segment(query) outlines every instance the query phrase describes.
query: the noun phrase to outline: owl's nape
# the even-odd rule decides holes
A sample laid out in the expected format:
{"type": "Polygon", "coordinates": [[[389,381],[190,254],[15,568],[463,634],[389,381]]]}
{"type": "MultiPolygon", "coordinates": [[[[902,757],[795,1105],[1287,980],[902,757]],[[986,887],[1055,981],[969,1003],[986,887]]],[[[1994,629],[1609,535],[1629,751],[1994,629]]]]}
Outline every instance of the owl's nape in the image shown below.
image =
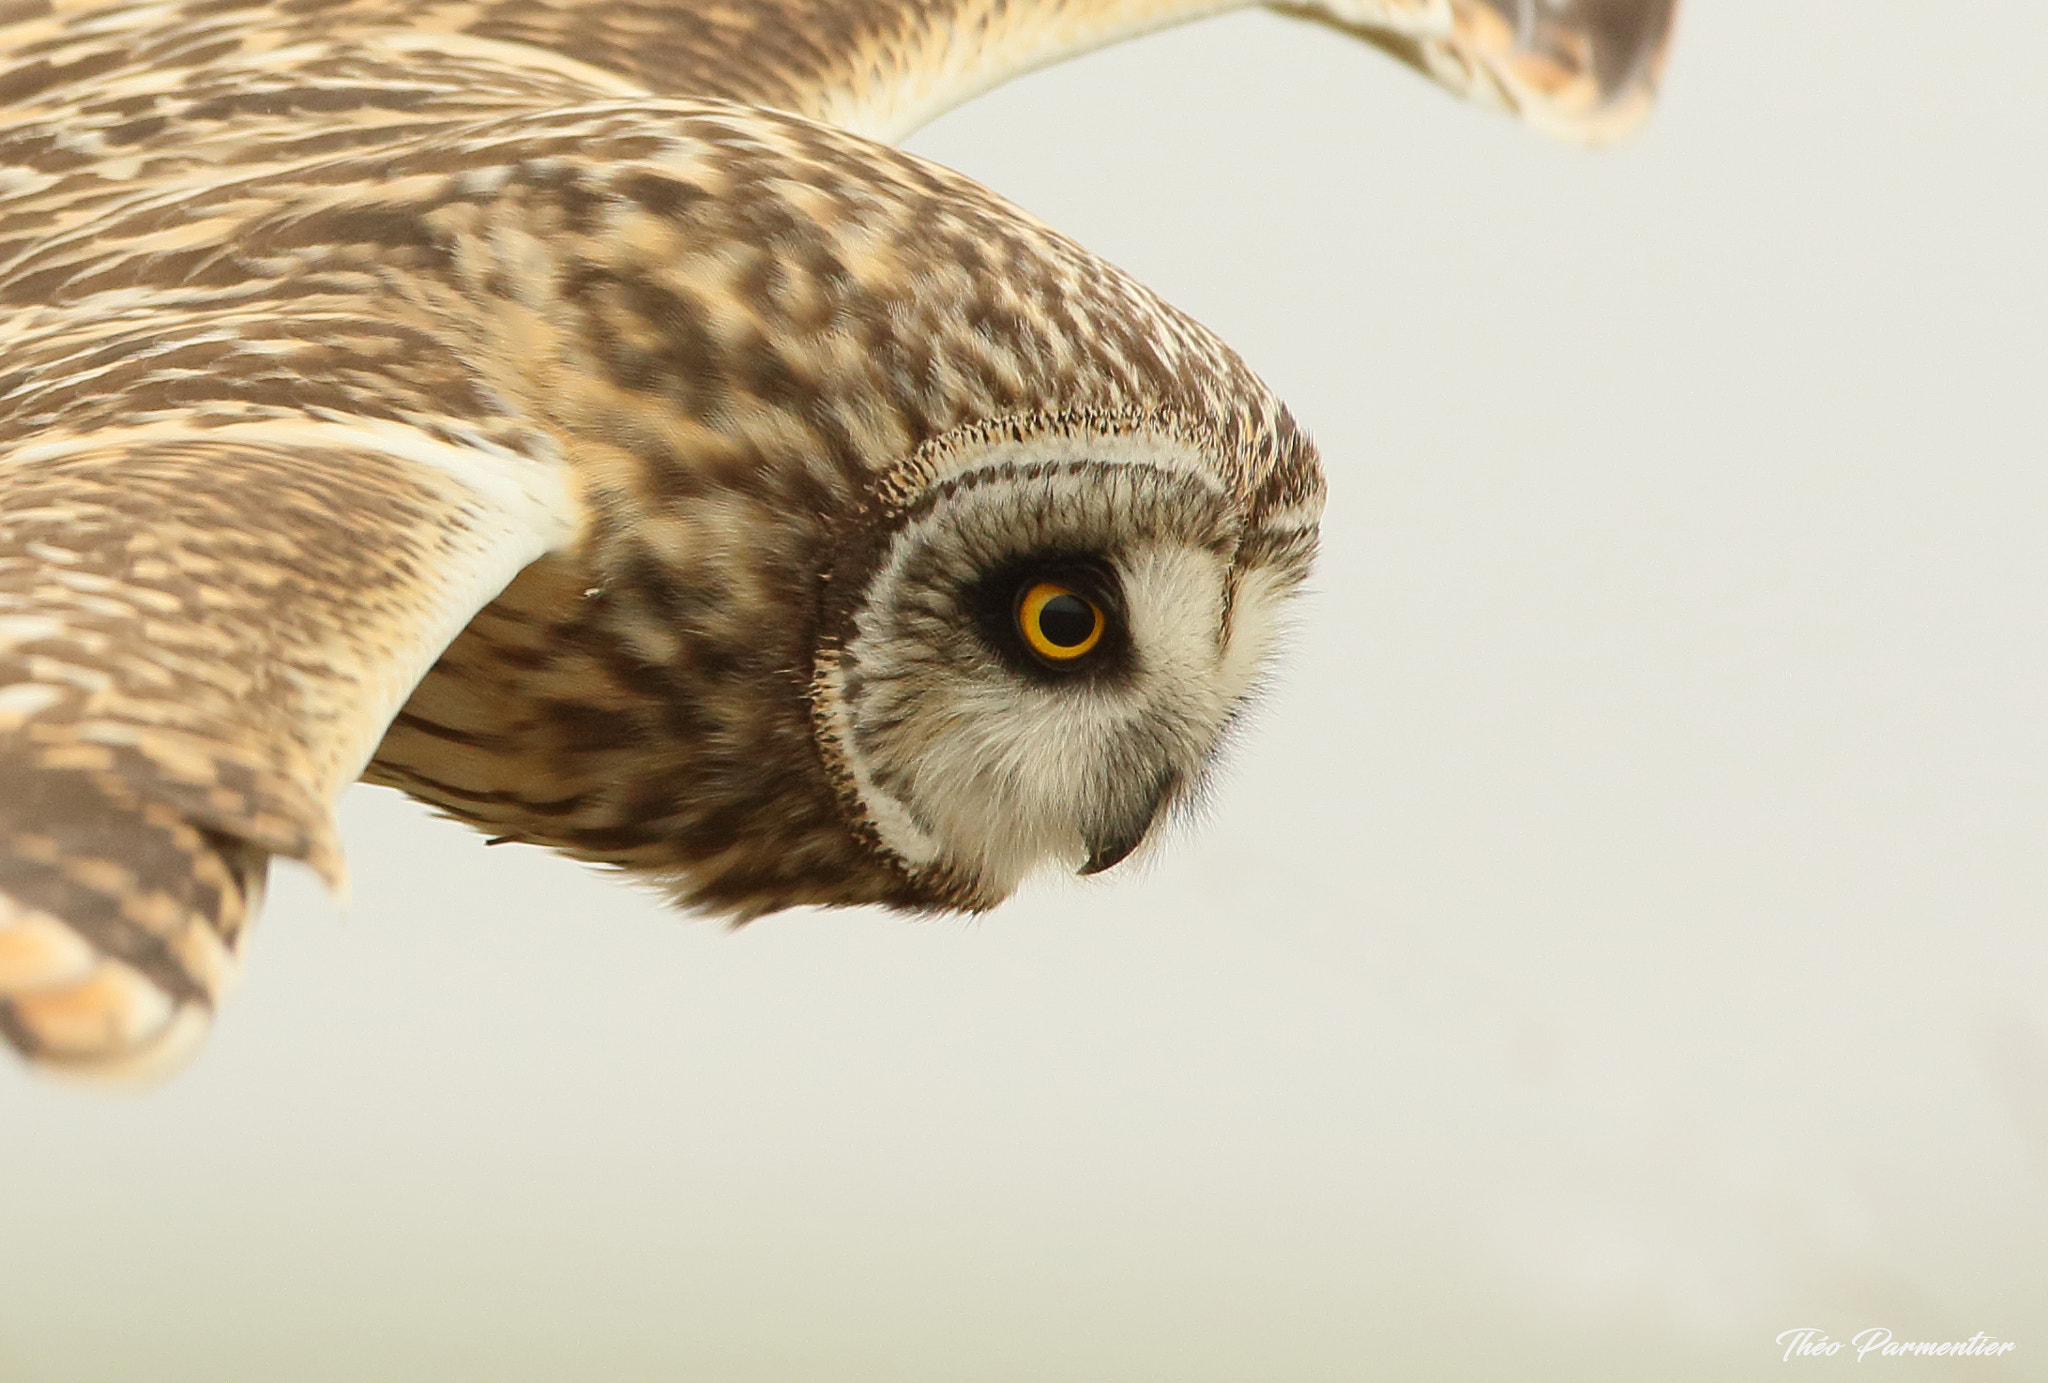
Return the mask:
{"type": "MultiPolygon", "coordinates": [[[[741,918],[802,904],[985,909],[1042,865],[1100,873],[1141,847],[1162,812],[1194,790],[1261,674],[1281,608],[1311,560],[1323,487],[1315,453],[1279,401],[1214,335],[980,186],[878,144],[1016,71],[1218,7],[1204,0],[994,4],[987,0],[757,0],[651,11],[639,0],[369,0],[342,6],[55,0],[0,18],[0,162],[9,172],[0,275],[8,370],[0,385],[0,1036],[36,1061],[80,1072],[158,1071],[192,1048],[230,982],[270,858],[301,859],[338,882],[332,807],[357,776],[400,787],[463,822],[651,879],[685,905],[741,918]]],[[[1600,139],[1638,117],[1657,69],[1670,1],[1331,0],[1316,12],[1366,32],[1447,85],[1575,138],[1600,139]]]]}

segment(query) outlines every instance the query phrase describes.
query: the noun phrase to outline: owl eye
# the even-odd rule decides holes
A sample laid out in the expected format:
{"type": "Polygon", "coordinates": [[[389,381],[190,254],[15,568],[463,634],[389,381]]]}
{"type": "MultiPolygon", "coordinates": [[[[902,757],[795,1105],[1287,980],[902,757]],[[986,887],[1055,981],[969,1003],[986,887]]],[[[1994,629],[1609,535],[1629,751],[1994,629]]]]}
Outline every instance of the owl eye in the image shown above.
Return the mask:
{"type": "Polygon", "coordinates": [[[1049,580],[1027,584],[1020,590],[1016,613],[1017,624],[1028,647],[1041,658],[1056,664],[1065,664],[1081,658],[1097,646],[1105,632],[1106,620],[1100,606],[1066,586],[1049,580]]]}

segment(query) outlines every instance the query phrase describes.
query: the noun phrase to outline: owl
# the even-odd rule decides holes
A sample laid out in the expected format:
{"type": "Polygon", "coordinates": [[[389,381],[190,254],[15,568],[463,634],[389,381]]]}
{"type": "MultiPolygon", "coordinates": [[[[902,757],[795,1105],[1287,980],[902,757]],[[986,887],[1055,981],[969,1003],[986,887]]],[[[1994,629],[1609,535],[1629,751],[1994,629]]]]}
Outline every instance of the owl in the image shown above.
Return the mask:
{"type": "MultiPolygon", "coordinates": [[[[1110,870],[1195,790],[1271,654],[1281,611],[1313,559],[1324,480],[1305,431],[1232,350],[1123,274],[968,179],[892,149],[889,142],[979,89],[1078,51],[1228,7],[1169,0],[29,0],[0,14],[0,1034],[30,1061],[87,1074],[157,1073],[192,1051],[228,987],[272,857],[302,862],[340,886],[334,803],[357,778],[394,786],[483,831],[622,869],[692,908],[742,919],[799,904],[878,904],[911,912],[992,908],[1035,869],[1110,870]]],[[[1363,38],[1454,90],[1586,143],[1615,137],[1644,115],[1666,47],[1673,0],[1317,0],[1294,11],[1363,38]]]]}

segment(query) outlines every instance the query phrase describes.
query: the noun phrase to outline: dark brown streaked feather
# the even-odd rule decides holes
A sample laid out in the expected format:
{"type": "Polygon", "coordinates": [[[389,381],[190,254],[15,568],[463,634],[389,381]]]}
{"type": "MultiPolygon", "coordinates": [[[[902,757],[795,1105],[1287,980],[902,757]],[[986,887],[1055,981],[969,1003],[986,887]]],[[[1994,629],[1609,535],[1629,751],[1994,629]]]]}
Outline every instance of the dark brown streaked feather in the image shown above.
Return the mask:
{"type": "MultiPolygon", "coordinates": [[[[1123,37],[1230,8],[1226,0],[756,0],[236,0],[159,4],[32,0],[0,14],[0,1035],[33,1058],[72,1069],[159,1069],[196,1039],[227,983],[272,854],[339,876],[331,805],[363,768],[488,831],[640,871],[685,900],[744,916],[801,901],[984,907],[973,880],[892,862],[856,814],[815,701],[838,651],[824,627],[891,516],[960,437],[1153,427],[1190,438],[1221,471],[1244,559],[1305,568],[1321,484],[1313,451],[1279,404],[1225,346],[1129,280],[971,182],[878,145],[1011,74],[1123,37]]],[[[1668,38],[1670,0],[1334,0],[1316,8],[1454,87],[1569,137],[1604,139],[1642,115],[1668,38]]]]}
{"type": "Polygon", "coordinates": [[[176,1059],[198,1036],[235,971],[239,944],[272,854],[306,862],[338,886],[342,868],[331,822],[332,803],[370,755],[389,717],[432,657],[481,602],[568,526],[537,502],[507,503],[481,474],[473,485],[329,425],[276,426],[257,438],[233,427],[178,436],[162,425],[124,438],[30,445],[0,463],[0,927],[0,1033],[27,1054],[56,1067],[141,1073],[176,1059]]]}

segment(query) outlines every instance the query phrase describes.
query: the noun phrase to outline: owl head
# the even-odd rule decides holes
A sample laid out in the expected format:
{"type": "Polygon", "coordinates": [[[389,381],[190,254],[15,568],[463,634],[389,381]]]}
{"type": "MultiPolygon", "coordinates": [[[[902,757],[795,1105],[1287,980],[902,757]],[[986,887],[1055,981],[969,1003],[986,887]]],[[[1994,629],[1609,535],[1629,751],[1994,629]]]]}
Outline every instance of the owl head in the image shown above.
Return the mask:
{"type": "Polygon", "coordinates": [[[1301,582],[1313,552],[1319,495],[1246,494],[1220,435],[1159,415],[1037,418],[964,428],[925,450],[882,487],[893,499],[871,542],[857,545],[834,572],[812,694],[817,736],[850,820],[930,904],[990,907],[1041,866],[1098,874],[1133,854],[1169,809],[1194,794],[1270,661],[1285,602],[1301,582]]]}

